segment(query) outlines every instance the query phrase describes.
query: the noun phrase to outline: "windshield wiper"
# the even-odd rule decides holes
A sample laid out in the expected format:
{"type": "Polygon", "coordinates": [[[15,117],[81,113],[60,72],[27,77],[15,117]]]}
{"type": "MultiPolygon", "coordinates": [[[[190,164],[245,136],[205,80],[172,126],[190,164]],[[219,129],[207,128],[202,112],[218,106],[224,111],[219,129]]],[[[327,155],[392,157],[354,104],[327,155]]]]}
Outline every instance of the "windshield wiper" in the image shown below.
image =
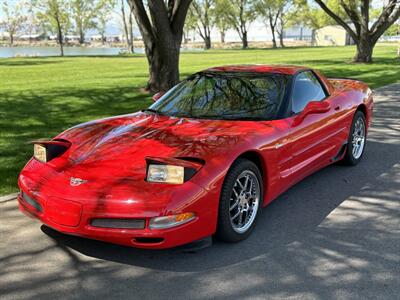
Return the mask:
{"type": "Polygon", "coordinates": [[[222,114],[221,118],[224,120],[235,120],[239,121],[241,120],[246,121],[244,120],[253,121],[259,121],[266,120],[265,118],[261,117],[241,116],[243,117],[237,116],[239,117],[229,116],[223,116],[222,114]]]}
{"type": "Polygon", "coordinates": [[[227,120],[238,121],[242,120],[255,121],[265,121],[266,119],[262,117],[243,116],[238,116],[236,117],[232,115],[210,115],[208,116],[192,116],[192,118],[207,119],[227,120]]]}
{"type": "Polygon", "coordinates": [[[166,115],[166,114],[157,110],[149,108],[145,109],[143,109],[142,112],[148,112],[160,115],[166,115]]]}

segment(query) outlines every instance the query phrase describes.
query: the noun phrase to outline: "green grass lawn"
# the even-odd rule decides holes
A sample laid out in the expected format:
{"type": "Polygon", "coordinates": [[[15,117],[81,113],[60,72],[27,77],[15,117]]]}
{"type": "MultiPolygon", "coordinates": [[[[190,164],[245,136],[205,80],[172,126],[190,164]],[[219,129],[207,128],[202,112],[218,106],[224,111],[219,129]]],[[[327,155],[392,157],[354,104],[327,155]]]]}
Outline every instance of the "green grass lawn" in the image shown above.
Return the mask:
{"type": "MultiPolygon", "coordinates": [[[[75,124],[98,118],[133,112],[148,106],[151,102],[150,97],[141,93],[140,88],[145,86],[148,76],[146,58],[140,54],[128,57],[114,57],[24,58],[0,59],[0,196],[17,190],[17,174],[32,154],[32,146],[29,141],[41,138],[49,138],[75,124]]],[[[329,77],[353,77],[366,81],[373,89],[400,80],[400,61],[396,57],[396,46],[376,46],[374,57],[376,63],[369,65],[353,64],[349,63],[355,51],[355,47],[315,48],[293,48],[281,50],[266,49],[242,50],[217,50],[195,53],[183,53],[181,59],[181,72],[184,76],[211,66],[227,64],[257,63],[261,64],[280,63],[304,65],[318,69],[329,77]]]]}

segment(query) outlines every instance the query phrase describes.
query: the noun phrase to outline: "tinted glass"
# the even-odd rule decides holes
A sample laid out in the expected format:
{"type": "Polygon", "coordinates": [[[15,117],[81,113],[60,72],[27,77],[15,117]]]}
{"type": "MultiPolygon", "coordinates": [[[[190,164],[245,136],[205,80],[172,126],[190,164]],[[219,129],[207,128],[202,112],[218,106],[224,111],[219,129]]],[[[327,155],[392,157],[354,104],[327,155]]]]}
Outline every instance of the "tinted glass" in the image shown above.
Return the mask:
{"type": "Polygon", "coordinates": [[[283,100],[289,78],[287,76],[278,74],[256,74],[230,73],[216,73],[198,73],[182,82],[172,89],[150,107],[153,112],[171,116],[200,118],[223,119],[255,119],[272,120],[276,117],[283,100]]]}
{"type": "Polygon", "coordinates": [[[302,72],[296,76],[296,78],[292,98],[292,111],[295,113],[301,112],[310,101],[318,101],[322,100],[326,98],[326,94],[319,81],[312,72],[302,72]]]}

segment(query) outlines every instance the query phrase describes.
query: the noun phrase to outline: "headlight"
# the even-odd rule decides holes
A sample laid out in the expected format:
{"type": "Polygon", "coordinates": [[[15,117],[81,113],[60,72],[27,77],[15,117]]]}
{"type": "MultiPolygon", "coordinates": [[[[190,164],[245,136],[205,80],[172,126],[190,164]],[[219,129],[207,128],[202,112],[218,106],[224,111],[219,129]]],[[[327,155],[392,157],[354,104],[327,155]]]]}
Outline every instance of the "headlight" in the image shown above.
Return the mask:
{"type": "Polygon", "coordinates": [[[42,145],[38,144],[34,144],[34,158],[38,160],[38,161],[45,162],[43,163],[47,162],[47,154],[46,147],[42,145]]]}
{"type": "Polygon", "coordinates": [[[39,161],[45,163],[50,161],[55,158],[60,156],[65,152],[66,152],[71,145],[71,143],[67,141],[61,140],[53,140],[49,141],[39,141],[33,142],[34,146],[34,158],[39,161]]]}
{"type": "Polygon", "coordinates": [[[152,182],[166,183],[175,184],[182,184],[184,181],[184,167],[180,166],[167,165],[159,164],[149,164],[148,168],[147,177],[147,181],[152,182]]]}
{"type": "Polygon", "coordinates": [[[176,215],[167,216],[159,217],[152,218],[149,225],[151,230],[152,229],[165,229],[173,227],[184,224],[194,219],[196,214],[189,212],[188,213],[184,213],[176,215]]]}

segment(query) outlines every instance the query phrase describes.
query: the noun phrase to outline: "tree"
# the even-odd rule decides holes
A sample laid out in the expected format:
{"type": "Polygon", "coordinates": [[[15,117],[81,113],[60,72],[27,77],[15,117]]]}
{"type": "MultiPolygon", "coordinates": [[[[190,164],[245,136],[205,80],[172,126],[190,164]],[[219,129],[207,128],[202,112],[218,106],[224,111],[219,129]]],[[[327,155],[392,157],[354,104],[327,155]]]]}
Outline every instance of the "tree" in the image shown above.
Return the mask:
{"type": "Polygon", "coordinates": [[[71,14],[75,24],[76,28],[76,32],[79,36],[79,43],[84,45],[85,39],[85,34],[87,30],[92,29],[96,27],[95,18],[98,13],[97,8],[98,8],[94,0],[72,0],[70,2],[71,10],[71,14]]]}
{"type": "Polygon", "coordinates": [[[176,84],[179,80],[179,59],[185,19],[192,0],[169,0],[166,2],[163,0],[142,1],[144,0],[128,0],[133,8],[133,12],[144,42],[146,55],[148,60],[150,77],[147,86],[150,91],[166,91],[176,84]]]}
{"type": "Polygon", "coordinates": [[[34,8],[32,0],[28,1],[25,1],[24,3],[26,14],[26,19],[24,23],[24,27],[23,30],[29,34],[29,43],[33,42],[32,41],[32,35],[34,32],[37,33],[38,26],[38,22],[34,8]]]}
{"type": "Polygon", "coordinates": [[[291,20],[292,13],[295,13],[294,8],[294,4],[293,0],[279,0],[279,1],[281,5],[281,10],[279,16],[279,20],[277,30],[276,28],[279,37],[280,45],[283,49],[285,47],[284,42],[284,30],[291,20]]]}
{"type": "Polygon", "coordinates": [[[400,16],[400,0],[387,0],[382,9],[381,13],[376,19],[374,23],[370,27],[370,14],[372,10],[370,0],[339,0],[339,4],[353,24],[353,27],[346,22],[346,20],[341,17],[332,10],[326,2],[322,0],[314,0],[329,16],[345,29],[357,45],[357,49],[356,54],[353,60],[355,62],[372,63],[373,48],[381,36],[400,16]]]}
{"type": "Polygon", "coordinates": [[[197,22],[196,27],[199,34],[203,40],[205,44],[205,49],[211,49],[211,30],[213,26],[213,20],[214,22],[213,14],[212,16],[215,3],[215,0],[193,0],[192,4],[190,8],[190,13],[196,18],[197,22]]]}
{"type": "Polygon", "coordinates": [[[115,1],[113,0],[100,0],[97,5],[96,12],[97,10],[97,22],[96,27],[101,37],[102,43],[104,46],[105,40],[106,27],[108,22],[111,18],[111,14],[113,10],[115,7],[115,1]]]}
{"type": "Polygon", "coordinates": [[[41,21],[43,23],[50,28],[51,31],[57,35],[57,40],[60,47],[60,55],[64,57],[64,34],[70,26],[70,17],[69,19],[70,11],[69,2],[66,0],[37,0],[34,5],[40,10],[38,13],[38,17],[41,21]]]}
{"type": "Polygon", "coordinates": [[[284,39],[284,34],[285,22],[286,20],[284,16],[284,12],[282,10],[281,13],[279,15],[279,23],[277,28],[276,29],[276,30],[278,34],[280,45],[280,47],[284,48],[285,47],[283,39],[284,39]]]}
{"type": "Polygon", "coordinates": [[[190,39],[189,35],[191,32],[195,32],[197,29],[198,20],[197,18],[189,8],[185,22],[183,34],[183,42],[186,44],[189,40],[190,39]]]}
{"type": "Polygon", "coordinates": [[[216,17],[215,18],[215,25],[217,28],[220,34],[221,39],[221,43],[225,43],[225,36],[227,31],[232,27],[230,23],[229,12],[226,8],[230,5],[229,0],[216,0],[215,7],[215,11],[214,13],[216,17]]]}
{"type": "Polygon", "coordinates": [[[20,2],[14,4],[10,4],[9,1],[3,1],[2,5],[2,9],[4,17],[2,22],[0,23],[0,27],[4,28],[4,29],[9,35],[10,45],[13,45],[14,39],[15,34],[21,29],[23,25],[27,18],[23,15],[22,3],[20,2]]]}
{"type": "Polygon", "coordinates": [[[252,0],[233,0],[228,4],[226,8],[231,26],[236,29],[242,42],[242,48],[247,50],[248,46],[248,30],[251,22],[255,20],[256,16],[256,2],[258,1],[252,0]]]}
{"type": "MultiPolygon", "coordinates": [[[[293,0],[293,9],[287,14],[288,24],[289,26],[294,25],[305,25],[309,27],[314,30],[330,25],[335,25],[336,23],[333,19],[329,17],[326,13],[317,6],[313,5],[309,5],[308,0],[293,0]]],[[[326,2],[329,7],[337,14],[342,18],[346,19],[346,15],[340,6],[339,3],[340,0],[327,0],[326,2]]]]}
{"type": "MultiPolygon", "coordinates": [[[[329,17],[326,13],[317,6],[313,5],[309,5],[308,0],[293,0],[293,8],[286,14],[287,26],[293,26],[304,25],[312,29],[312,43],[315,44],[315,31],[320,28],[330,25],[335,25],[336,23],[333,19],[329,17]]],[[[346,15],[341,8],[339,4],[339,0],[327,0],[327,5],[337,14],[346,20],[346,15]]]]}
{"type": "Polygon", "coordinates": [[[385,35],[389,36],[393,36],[400,35],[400,23],[396,23],[398,24],[394,24],[387,29],[385,33],[385,35]]]}
{"type": "Polygon", "coordinates": [[[278,24],[278,21],[282,12],[283,6],[282,4],[283,0],[259,0],[261,1],[257,2],[256,7],[258,14],[262,16],[267,26],[269,26],[271,30],[272,36],[272,38],[273,48],[277,48],[276,37],[277,28],[278,24]]]}
{"type": "Polygon", "coordinates": [[[124,33],[127,45],[128,51],[130,53],[134,53],[134,46],[133,41],[134,43],[133,30],[133,19],[132,17],[133,13],[132,9],[133,9],[132,5],[131,5],[128,0],[128,8],[129,6],[128,12],[128,16],[125,10],[125,0],[121,0],[121,14],[123,25],[124,33]]]}

